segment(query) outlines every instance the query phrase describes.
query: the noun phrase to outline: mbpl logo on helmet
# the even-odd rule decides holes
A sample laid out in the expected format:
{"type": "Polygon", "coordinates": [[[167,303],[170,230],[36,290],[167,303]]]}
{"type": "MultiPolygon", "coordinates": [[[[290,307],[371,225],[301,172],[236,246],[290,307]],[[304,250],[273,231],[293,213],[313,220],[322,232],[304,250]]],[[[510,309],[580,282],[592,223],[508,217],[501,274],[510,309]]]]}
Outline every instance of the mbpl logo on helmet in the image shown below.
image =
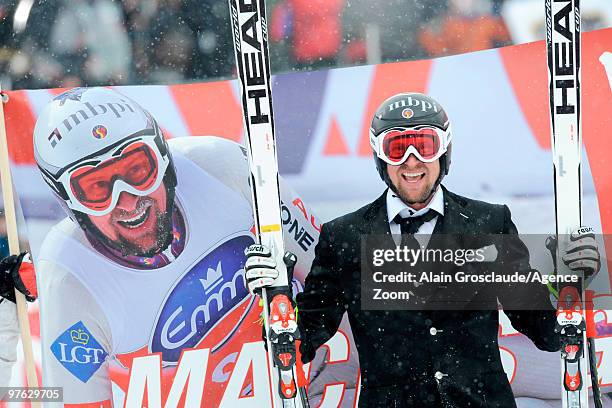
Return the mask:
{"type": "MultiPolygon", "coordinates": [[[[87,111],[83,109],[77,110],[61,121],[61,123],[67,132],[69,132],[83,121],[112,112],[116,118],[122,118],[126,112],[137,113],[124,99],[120,99],[121,102],[110,102],[102,104],[93,105],[87,101],[83,104],[87,109],[87,111]]],[[[61,131],[56,127],[51,133],[49,139],[54,148],[61,138],[61,131]],[[53,135],[57,135],[57,140],[55,142],[51,139],[53,135]]],[[[105,137],[106,133],[101,137],[96,137],[99,139],[105,137]]]]}
{"type": "Polygon", "coordinates": [[[75,88],[55,98],[40,114],[34,130],[34,156],[45,181],[63,203],[68,214],[74,219],[82,218],[82,214],[93,216],[103,216],[112,213],[123,191],[140,197],[150,195],[164,183],[169,201],[172,197],[176,179],[169,151],[161,131],[152,117],[136,102],[110,88],[75,88]]]}
{"type": "MultiPolygon", "coordinates": [[[[410,95],[406,95],[405,97],[392,103],[388,105],[389,112],[393,111],[397,109],[407,107],[420,108],[422,112],[427,112],[431,110],[438,113],[438,108],[435,103],[410,95]]],[[[404,110],[401,115],[404,116],[404,110]]],[[[409,117],[403,116],[409,119],[409,117]]]]}
{"type": "Polygon", "coordinates": [[[102,125],[96,125],[92,130],[92,135],[97,139],[102,139],[106,137],[108,130],[107,132],[107,128],[102,125]]]}

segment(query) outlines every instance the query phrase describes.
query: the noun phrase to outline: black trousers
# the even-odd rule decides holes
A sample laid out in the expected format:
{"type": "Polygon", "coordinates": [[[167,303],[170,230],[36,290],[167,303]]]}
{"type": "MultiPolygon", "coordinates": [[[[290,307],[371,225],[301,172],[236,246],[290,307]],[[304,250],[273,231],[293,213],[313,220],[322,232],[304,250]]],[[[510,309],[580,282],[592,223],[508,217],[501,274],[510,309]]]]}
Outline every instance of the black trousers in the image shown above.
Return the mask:
{"type": "Polygon", "coordinates": [[[442,407],[439,393],[435,383],[433,381],[425,383],[387,386],[374,386],[362,385],[359,401],[358,408],[381,408],[442,407]]]}

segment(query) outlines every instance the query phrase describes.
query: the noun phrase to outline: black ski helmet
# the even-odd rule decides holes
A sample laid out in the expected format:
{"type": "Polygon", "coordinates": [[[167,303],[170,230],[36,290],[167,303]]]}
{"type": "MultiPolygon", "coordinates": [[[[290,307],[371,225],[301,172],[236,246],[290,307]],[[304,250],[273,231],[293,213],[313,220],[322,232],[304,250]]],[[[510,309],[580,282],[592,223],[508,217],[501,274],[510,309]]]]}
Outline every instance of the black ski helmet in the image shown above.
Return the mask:
{"type": "Polygon", "coordinates": [[[377,170],[382,180],[395,192],[395,188],[389,178],[387,170],[387,163],[378,156],[380,140],[379,136],[387,130],[398,127],[400,128],[422,126],[431,126],[447,132],[446,140],[442,140],[444,152],[439,159],[440,167],[440,174],[432,190],[432,194],[440,184],[444,176],[448,174],[451,161],[451,152],[452,148],[450,127],[450,123],[447,114],[441,105],[431,97],[420,93],[411,92],[397,94],[385,100],[377,109],[373,117],[369,133],[370,141],[377,170]]]}

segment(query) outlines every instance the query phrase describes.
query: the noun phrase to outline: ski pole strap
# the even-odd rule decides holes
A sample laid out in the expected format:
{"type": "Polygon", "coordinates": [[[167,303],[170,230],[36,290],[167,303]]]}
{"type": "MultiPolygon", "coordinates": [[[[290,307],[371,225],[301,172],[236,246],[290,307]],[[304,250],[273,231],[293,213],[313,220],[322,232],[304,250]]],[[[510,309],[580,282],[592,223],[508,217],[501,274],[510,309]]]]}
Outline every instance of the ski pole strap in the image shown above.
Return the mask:
{"type": "MultiPolygon", "coordinates": [[[[559,296],[559,293],[557,289],[551,282],[547,282],[547,287],[549,291],[549,292],[554,298],[554,299],[558,300],[559,296]]],[[[556,273],[555,274],[556,276],[556,273]]]]}
{"type": "Polygon", "coordinates": [[[601,392],[599,384],[599,378],[597,364],[597,356],[595,346],[595,338],[597,338],[597,331],[594,318],[594,302],[593,304],[594,291],[590,290],[585,290],[585,311],[586,327],[587,343],[589,362],[591,375],[593,395],[593,400],[595,408],[602,408],[602,403],[601,392]]]}
{"type": "MultiPolygon", "coordinates": [[[[554,236],[548,236],[545,242],[545,246],[549,251],[551,255],[553,263],[553,275],[557,276],[557,260],[556,256],[557,248],[557,238],[554,236]]],[[[559,299],[559,291],[553,283],[549,282],[547,284],[548,291],[553,295],[554,299],[559,299]]]]}
{"type": "Polygon", "coordinates": [[[303,387],[307,388],[308,384],[308,378],[307,374],[304,369],[304,363],[302,362],[300,348],[301,340],[296,340],[295,344],[296,348],[296,364],[297,384],[299,388],[303,387]]]}

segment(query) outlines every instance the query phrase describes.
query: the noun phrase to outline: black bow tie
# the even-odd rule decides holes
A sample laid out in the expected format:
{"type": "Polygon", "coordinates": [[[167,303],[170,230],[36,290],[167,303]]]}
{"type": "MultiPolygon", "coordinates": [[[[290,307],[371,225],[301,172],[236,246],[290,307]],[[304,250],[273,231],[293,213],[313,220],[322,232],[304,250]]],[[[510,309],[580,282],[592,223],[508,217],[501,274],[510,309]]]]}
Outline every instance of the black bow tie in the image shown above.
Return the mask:
{"type": "Polygon", "coordinates": [[[412,217],[401,217],[399,213],[393,220],[396,224],[400,225],[402,234],[412,234],[416,233],[421,226],[425,223],[434,219],[438,214],[438,213],[432,210],[428,210],[428,211],[421,215],[412,217]]]}

